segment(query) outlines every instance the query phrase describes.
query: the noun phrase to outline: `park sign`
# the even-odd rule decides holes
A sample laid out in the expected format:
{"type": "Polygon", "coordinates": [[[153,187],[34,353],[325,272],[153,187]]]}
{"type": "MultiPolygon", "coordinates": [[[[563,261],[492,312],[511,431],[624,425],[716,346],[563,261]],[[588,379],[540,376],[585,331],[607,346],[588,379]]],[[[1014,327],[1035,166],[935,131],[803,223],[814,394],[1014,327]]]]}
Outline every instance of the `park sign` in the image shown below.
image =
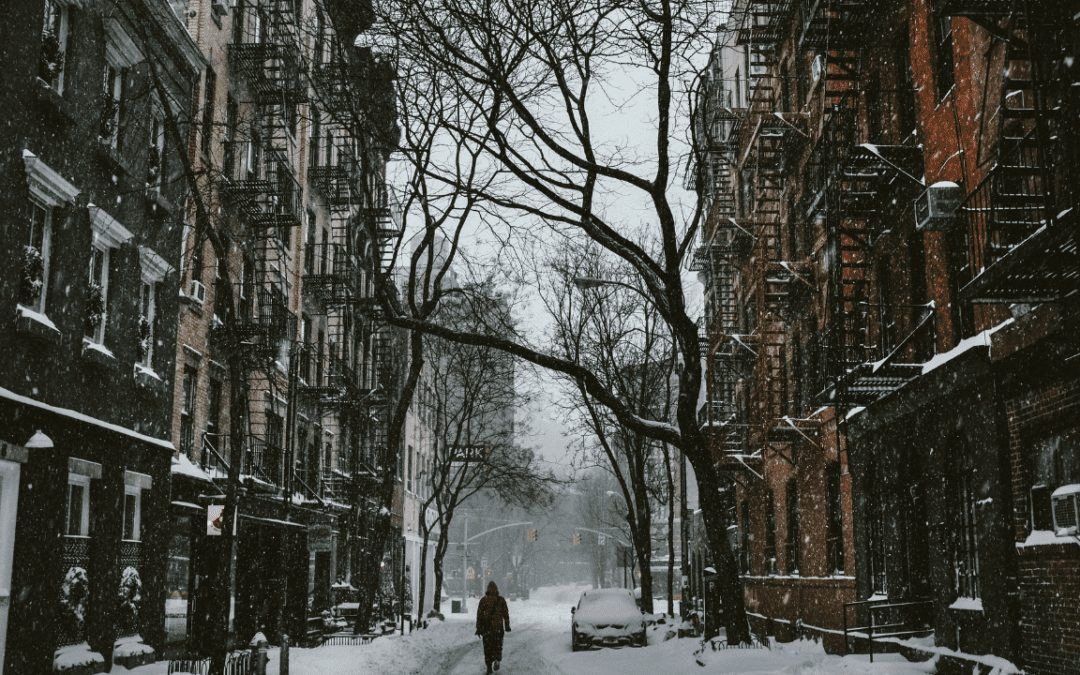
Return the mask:
{"type": "Polygon", "coordinates": [[[473,445],[456,445],[451,447],[450,458],[451,462],[480,462],[484,461],[489,453],[489,449],[487,446],[473,445]]]}

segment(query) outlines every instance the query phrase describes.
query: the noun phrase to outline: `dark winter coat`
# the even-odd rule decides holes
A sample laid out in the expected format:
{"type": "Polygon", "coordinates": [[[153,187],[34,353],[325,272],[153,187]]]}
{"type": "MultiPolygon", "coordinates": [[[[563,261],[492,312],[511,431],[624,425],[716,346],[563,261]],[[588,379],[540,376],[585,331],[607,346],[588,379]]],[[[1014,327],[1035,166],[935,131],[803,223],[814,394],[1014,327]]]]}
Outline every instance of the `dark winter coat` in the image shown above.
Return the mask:
{"type": "Polygon", "coordinates": [[[500,596],[496,583],[490,581],[485,595],[479,602],[476,621],[476,634],[481,635],[510,631],[509,616],[507,604],[504,598],[500,596]]]}

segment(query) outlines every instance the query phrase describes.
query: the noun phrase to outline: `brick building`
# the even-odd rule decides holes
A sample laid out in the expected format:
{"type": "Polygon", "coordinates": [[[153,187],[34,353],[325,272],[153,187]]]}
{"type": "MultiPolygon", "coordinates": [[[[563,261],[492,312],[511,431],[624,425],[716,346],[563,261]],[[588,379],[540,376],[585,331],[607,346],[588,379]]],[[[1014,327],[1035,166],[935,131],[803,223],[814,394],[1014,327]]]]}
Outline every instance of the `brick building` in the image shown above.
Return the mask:
{"type": "Polygon", "coordinates": [[[14,319],[0,337],[6,357],[0,371],[3,518],[0,540],[0,673],[44,673],[65,664],[95,673],[113,662],[133,664],[161,653],[169,491],[169,415],[176,319],[182,183],[177,182],[179,145],[165,134],[161,123],[167,109],[186,106],[203,57],[165,3],[138,0],[104,4],[42,0],[5,6],[2,89],[6,124],[0,134],[0,195],[6,236],[0,242],[5,259],[13,262],[0,277],[0,308],[14,319]],[[156,54],[155,71],[146,61],[156,54]]]}
{"type": "Polygon", "coordinates": [[[1077,16],[1053,3],[820,0],[816,2],[750,2],[737,2],[717,48],[698,114],[698,189],[710,199],[710,214],[695,261],[706,287],[706,329],[710,342],[710,398],[701,418],[717,439],[717,461],[730,468],[735,531],[751,615],[782,635],[822,628],[827,648],[865,647],[865,640],[836,641],[841,616],[862,630],[872,622],[893,641],[924,635],[955,657],[941,662],[947,669],[981,653],[1003,656],[1034,672],[1068,672],[1075,667],[1075,586],[1078,545],[1067,535],[1077,467],[1071,294],[1076,290],[1076,78],[1077,16]]]}
{"type": "Polygon", "coordinates": [[[316,1],[263,0],[228,4],[212,0],[173,3],[208,61],[191,114],[190,160],[198,178],[195,193],[228,250],[221,255],[193,208],[184,231],[180,324],[173,389],[172,437],[181,455],[173,464],[173,532],[169,573],[169,636],[175,652],[197,651],[214,629],[211,580],[220,577],[220,538],[207,536],[208,507],[222,505],[232,463],[239,462],[238,531],[234,564],[236,614],[229,633],[244,644],[254,632],[304,634],[307,620],[334,603],[332,588],[349,589],[365,527],[377,509],[375,492],[386,444],[387,407],[393,400],[402,373],[394,336],[379,320],[371,276],[386,271],[401,218],[383,179],[389,151],[396,143],[392,67],[373,49],[354,47],[355,36],[371,28],[371,7],[316,1]],[[239,387],[241,414],[233,414],[234,387],[239,387]]]}

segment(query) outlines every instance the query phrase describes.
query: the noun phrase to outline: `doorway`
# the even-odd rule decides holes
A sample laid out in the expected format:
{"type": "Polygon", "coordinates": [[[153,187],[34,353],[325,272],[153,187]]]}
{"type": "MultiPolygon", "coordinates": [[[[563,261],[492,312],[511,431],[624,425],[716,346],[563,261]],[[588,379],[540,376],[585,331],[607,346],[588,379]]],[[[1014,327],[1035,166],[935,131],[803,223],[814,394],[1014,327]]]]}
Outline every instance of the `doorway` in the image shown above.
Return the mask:
{"type": "Polygon", "coordinates": [[[0,460],[0,675],[3,675],[6,652],[6,638],[11,600],[11,587],[12,567],[20,475],[20,465],[14,461],[0,460]]]}

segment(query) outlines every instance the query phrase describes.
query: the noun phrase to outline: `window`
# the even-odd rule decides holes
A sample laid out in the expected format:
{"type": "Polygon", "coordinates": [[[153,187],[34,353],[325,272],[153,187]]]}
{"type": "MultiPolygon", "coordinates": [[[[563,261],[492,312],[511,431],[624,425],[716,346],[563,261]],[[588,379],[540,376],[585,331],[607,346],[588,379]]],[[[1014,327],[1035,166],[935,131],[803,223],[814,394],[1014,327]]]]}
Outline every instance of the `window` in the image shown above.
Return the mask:
{"type": "Polygon", "coordinates": [[[306,229],[306,239],[304,268],[305,274],[310,275],[314,274],[315,270],[316,236],[316,214],[311,210],[307,210],[306,229]]]}
{"type": "Polygon", "coordinates": [[[104,101],[100,123],[99,136],[106,141],[112,148],[116,148],[118,141],[122,106],[125,70],[111,63],[107,62],[104,69],[103,85],[104,101]]]}
{"type": "Polygon", "coordinates": [[[317,7],[315,11],[315,21],[314,36],[313,57],[314,63],[318,65],[325,62],[326,34],[325,19],[321,9],[317,7]]]}
{"type": "Polygon", "coordinates": [[[869,560],[872,589],[874,593],[888,596],[886,544],[885,537],[886,505],[880,494],[871,489],[867,493],[868,534],[869,538],[868,547],[870,551],[869,560]]]}
{"type": "Polygon", "coordinates": [[[742,574],[749,574],[750,546],[752,535],[750,531],[750,516],[748,503],[744,500],[741,507],[739,536],[739,569],[742,574]]]}
{"type": "Polygon", "coordinates": [[[141,541],[141,491],[139,487],[134,485],[125,485],[124,503],[123,540],[128,541],[141,541]]]}
{"type": "Polygon", "coordinates": [[[953,45],[952,16],[936,8],[931,18],[933,36],[936,46],[934,57],[935,91],[939,100],[943,99],[955,84],[955,73],[953,45]]]}
{"type": "Polygon", "coordinates": [[[79,474],[69,474],[68,485],[67,519],[66,534],[70,536],[89,536],[90,486],[90,477],[79,474]]]}
{"type": "Polygon", "coordinates": [[[211,375],[208,384],[208,405],[206,425],[205,427],[206,433],[215,447],[221,447],[220,430],[220,424],[222,404],[223,381],[219,372],[217,377],[211,375]]]}
{"type": "Polygon", "coordinates": [[[223,137],[223,152],[222,169],[226,176],[232,176],[233,172],[235,157],[235,139],[239,116],[238,102],[230,96],[226,102],[226,119],[223,137]]]}
{"type": "Polygon", "coordinates": [[[1034,444],[1030,457],[1030,486],[1031,528],[1038,530],[1049,530],[1053,528],[1051,504],[1051,494],[1058,488],[1064,485],[1080,483],[1080,426],[1043,437],[1034,444]]]}
{"type": "Polygon", "coordinates": [[[770,575],[776,574],[776,560],[777,556],[776,539],[776,528],[775,501],[773,492],[770,489],[767,494],[766,517],[766,527],[765,558],[766,573],[770,575]]]}
{"type": "Polygon", "coordinates": [[[407,488],[410,492],[415,491],[414,476],[414,468],[413,464],[414,460],[414,451],[411,445],[408,448],[408,460],[406,482],[407,488]]]}
{"type": "Polygon", "coordinates": [[[29,241],[24,250],[22,284],[20,300],[27,306],[38,312],[44,313],[49,274],[49,263],[51,244],[52,209],[46,207],[32,199],[28,204],[27,217],[30,227],[29,241]]]}
{"type": "Polygon", "coordinates": [[[159,112],[152,119],[147,155],[147,185],[151,188],[160,190],[165,169],[165,156],[166,140],[164,120],[159,112]]]}
{"type": "Polygon", "coordinates": [[[841,574],[844,570],[844,552],[842,532],[843,524],[841,481],[840,467],[839,463],[832,463],[827,469],[827,501],[828,515],[826,539],[826,546],[827,562],[830,573],[841,574]]]}
{"type": "Polygon", "coordinates": [[[799,553],[800,528],[799,513],[799,500],[796,480],[793,476],[787,481],[786,490],[787,529],[786,556],[788,574],[797,574],[800,568],[799,553]]]}
{"type": "Polygon", "coordinates": [[[213,136],[213,132],[216,92],[216,75],[213,69],[207,68],[204,81],[202,126],[201,141],[201,150],[203,154],[209,155],[213,136]]]}
{"type": "Polygon", "coordinates": [[[156,310],[156,294],[157,284],[152,281],[144,280],[141,285],[140,296],[140,302],[141,314],[139,320],[139,343],[138,347],[139,361],[143,366],[152,369],[155,338],[156,310]]]}
{"type": "Polygon", "coordinates": [[[194,430],[193,421],[198,373],[197,368],[191,365],[186,365],[183,370],[182,389],[182,403],[180,417],[180,450],[186,455],[190,456],[194,443],[194,430]]]}
{"type": "Polygon", "coordinates": [[[959,479],[956,496],[959,519],[954,563],[956,591],[958,597],[981,598],[979,574],[979,535],[976,516],[977,496],[973,486],[973,478],[970,472],[965,472],[959,479]]]}
{"type": "Polygon", "coordinates": [[[277,481],[280,477],[280,471],[282,467],[281,456],[283,452],[284,426],[284,420],[282,416],[274,412],[267,410],[267,454],[262,465],[266,478],[277,481]]]}
{"type": "Polygon", "coordinates": [[[85,322],[85,337],[96,344],[104,344],[105,329],[107,321],[109,266],[109,248],[96,245],[92,247],[88,271],[87,302],[85,322]]]}
{"type": "Polygon", "coordinates": [[[41,37],[41,49],[38,76],[57,92],[62,92],[64,84],[65,62],[69,33],[69,10],[67,6],[61,4],[56,0],[46,0],[44,4],[44,18],[41,37]]]}

